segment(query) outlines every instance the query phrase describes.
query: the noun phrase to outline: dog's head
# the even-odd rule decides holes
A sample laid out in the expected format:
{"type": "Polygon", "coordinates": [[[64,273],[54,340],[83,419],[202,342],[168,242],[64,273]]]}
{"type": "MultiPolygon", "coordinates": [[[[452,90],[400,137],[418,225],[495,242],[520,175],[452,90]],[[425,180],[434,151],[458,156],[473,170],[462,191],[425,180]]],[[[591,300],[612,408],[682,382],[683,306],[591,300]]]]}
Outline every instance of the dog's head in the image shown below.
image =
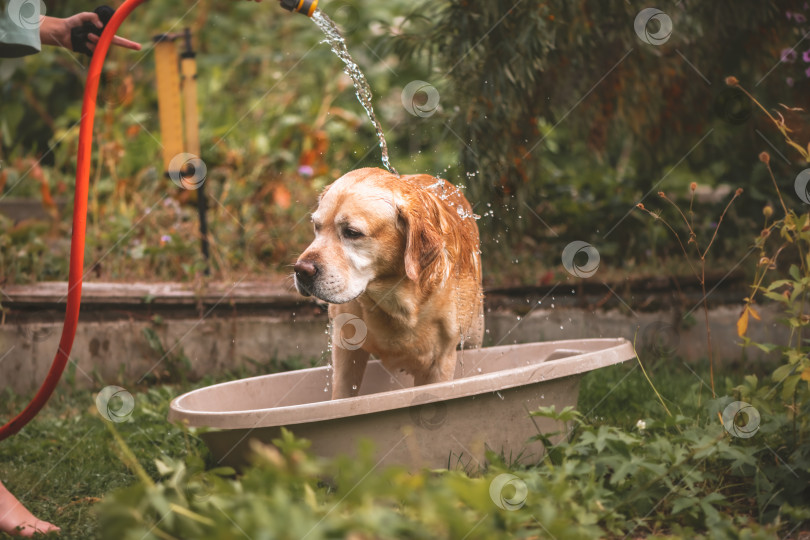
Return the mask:
{"type": "Polygon", "coordinates": [[[399,178],[381,169],[367,168],[350,172],[327,187],[321,195],[318,207],[312,216],[316,238],[295,263],[295,284],[298,292],[306,296],[313,295],[327,302],[338,304],[351,301],[363,294],[374,281],[410,279],[420,284],[443,272],[441,266],[445,259],[440,205],[422,188],[406,177],[399,178]]]}

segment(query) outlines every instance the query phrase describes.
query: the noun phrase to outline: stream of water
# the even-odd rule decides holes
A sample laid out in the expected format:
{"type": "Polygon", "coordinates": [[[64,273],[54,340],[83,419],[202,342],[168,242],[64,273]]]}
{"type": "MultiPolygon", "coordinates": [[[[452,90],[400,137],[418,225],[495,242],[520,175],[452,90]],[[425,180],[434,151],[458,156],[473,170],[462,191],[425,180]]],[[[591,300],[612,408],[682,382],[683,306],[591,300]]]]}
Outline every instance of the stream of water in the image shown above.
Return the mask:
{"type": "Polygon", "coordinates": [[[325,14],[317,8],[311,18],[323,32],[331,49],[345,64],[344,70],[352,80],[356,91],[356,96],[365,110],[375,129],[382,155],[382,162],[386,169],[399,177],[399,174],[390,162],[387,143],[381,126],[375,115],[372,104],[372,93],[364,75],[349,53],[346,46],[345,41],[336,24],[325,14]]]}

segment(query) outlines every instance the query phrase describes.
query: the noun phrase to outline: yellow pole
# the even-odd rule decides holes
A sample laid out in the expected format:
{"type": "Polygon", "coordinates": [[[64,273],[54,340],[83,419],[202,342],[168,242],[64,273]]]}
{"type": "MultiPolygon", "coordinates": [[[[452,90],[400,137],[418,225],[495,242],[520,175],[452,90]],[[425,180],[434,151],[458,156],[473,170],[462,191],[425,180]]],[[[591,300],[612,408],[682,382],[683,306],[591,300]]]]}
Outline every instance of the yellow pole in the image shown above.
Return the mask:
{"type": "Polygon", "coordinates": [[[182,110],[179,90],[180,86],[180,80],[178,68],[178,50],[172,39],[165,35],[161,35],[154,38],[155,42],[155,60],[156,80],[163,152],[164,171],[179,174],[180,171],[169,171],[170,164],[173,158],[183,153],[183,135],[182,110]]]}
{"type": "MultiPolygon", "coordinates": [[[[186,52],[182,53],[181,58],[182,89],[184,110],[186,151],[199,157],[200,151],[198,110],[197,97],[197,72],[195,56],[188,42],[186,52]]],[[[190,40],[190,36],[187,36],[186,40],[190,40]]]]}

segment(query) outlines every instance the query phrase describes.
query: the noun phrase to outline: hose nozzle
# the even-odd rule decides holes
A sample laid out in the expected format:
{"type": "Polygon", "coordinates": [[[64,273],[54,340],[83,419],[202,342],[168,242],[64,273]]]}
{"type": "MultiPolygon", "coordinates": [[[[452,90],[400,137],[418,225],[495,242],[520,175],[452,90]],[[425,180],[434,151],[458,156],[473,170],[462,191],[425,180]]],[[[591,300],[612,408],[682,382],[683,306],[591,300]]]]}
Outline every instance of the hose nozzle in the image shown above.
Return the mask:
{"type": "Polygon", "coordinates": [[[288,10],[288,11],[301,13],[309,17],[311,17],[317,7],[318,0],[280,0],[281,7],[288,10]]]}

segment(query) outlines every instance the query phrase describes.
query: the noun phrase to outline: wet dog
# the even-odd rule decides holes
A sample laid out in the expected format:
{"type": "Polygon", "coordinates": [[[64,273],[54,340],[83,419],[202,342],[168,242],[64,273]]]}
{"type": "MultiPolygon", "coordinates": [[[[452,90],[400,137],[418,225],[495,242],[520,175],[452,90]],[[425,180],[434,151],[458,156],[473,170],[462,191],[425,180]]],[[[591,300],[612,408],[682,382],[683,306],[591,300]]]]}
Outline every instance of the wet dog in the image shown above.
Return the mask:
{"type": "Polygon", "coordinates": [[[417,385],[452,380],[455,371],[457,346],[480,347],[483,336],[483,317],[479,234],[471,206],[461,192],[449,182],[427,175],[405,175],[398,177],[382,169],[364,168],[347,173],[325,189],[312,216],[316,238],[294,264],[295,285],[300,294],[314,296],[328,303],[332,326],[333,400],[357,395],[369,357],[372,353],[390,370],[402,369],[412,375],[417,385]]]}

